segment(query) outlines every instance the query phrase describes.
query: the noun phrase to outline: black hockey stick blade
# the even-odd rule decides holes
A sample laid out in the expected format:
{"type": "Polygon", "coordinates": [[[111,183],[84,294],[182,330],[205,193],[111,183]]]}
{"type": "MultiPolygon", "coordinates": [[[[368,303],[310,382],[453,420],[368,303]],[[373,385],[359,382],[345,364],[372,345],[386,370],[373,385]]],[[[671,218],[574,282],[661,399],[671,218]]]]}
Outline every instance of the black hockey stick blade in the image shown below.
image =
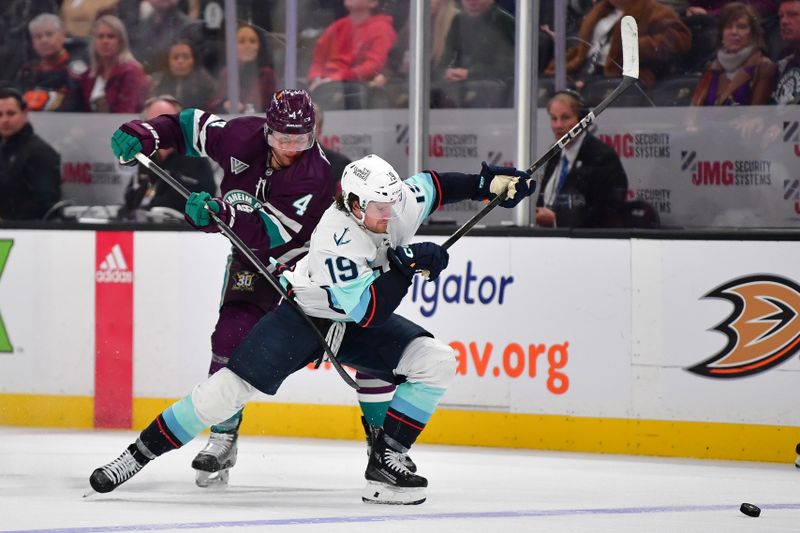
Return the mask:
{"type": "MultiPolygon", "coordinates": [[[[552,145],[545,154],[533,163],[526,171],[530,176],[535,173],[574,139],[588,129],[595,119],[601,113],[638,79],[639,73],[638,29],[635,19],[630,16],[624,16],[621,21],[621,29],[623,64],[623,78],[619,85],[578,123],[552,145]]],[[[492,210],[505,200],[506,194],[504,193],[495,197],[479,212],[466,222],[448,238],[442,246],[446,249],[450,247],[470,230],[492,210]]]]}
{"type": "MultiPolygon", "coordinates": [[[[336,371],[351,388],[358,389],[358,385],[352,377],[340,364],[335,353],[328,344],[325,338],[311,319],[289,295],[282,285],[253,252],[225,223],[218,218],[214,212],[209,210],[211,216],[222,232],[246,257],[295,311],[302,317],[312,330],[323,348],[326,355],[336,371]]],[[[141,153],[137,153],[135,157],[140,163],[153,172],[185,198],[190,195],[190,191],[177,180],[148,157],[141,153]]]]}

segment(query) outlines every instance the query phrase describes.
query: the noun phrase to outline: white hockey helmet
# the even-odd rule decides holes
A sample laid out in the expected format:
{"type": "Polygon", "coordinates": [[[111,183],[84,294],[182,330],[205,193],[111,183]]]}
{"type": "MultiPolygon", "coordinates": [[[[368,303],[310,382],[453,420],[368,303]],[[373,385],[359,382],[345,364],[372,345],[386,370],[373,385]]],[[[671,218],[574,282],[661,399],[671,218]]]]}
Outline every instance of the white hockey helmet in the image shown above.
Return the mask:
{"type": "Polygon", "coordinates": [[[362,214],[361,218],[362,222],[370,202],[385,205],[395,205],[402,199],[402,181],[397,173],[389,163],[375,154],[370,154],[347,165],[344,170],[341,181],[342,195],[348,210],[352,213],[349,198],[350,193],[357,196],[362,214]]]}

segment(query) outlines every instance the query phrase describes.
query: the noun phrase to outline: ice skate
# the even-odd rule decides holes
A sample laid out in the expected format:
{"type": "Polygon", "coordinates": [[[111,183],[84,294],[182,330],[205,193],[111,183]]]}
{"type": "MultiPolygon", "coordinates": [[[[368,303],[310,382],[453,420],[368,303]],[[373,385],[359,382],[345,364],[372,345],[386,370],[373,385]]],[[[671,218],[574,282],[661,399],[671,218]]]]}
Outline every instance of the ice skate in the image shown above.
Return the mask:
{"type": "Polygon", "coordinates": [[[215,486],[220,487],[227,486],[229,479],[229,471],[236,463],[238,447],[237,445],[238,433],[218,433],[212,432],[206,446],[197,454],[192,463],[192,468],[196,470],[196,484],[200,487],[206,488],[215,486]]]}
{"type": "Polygon", "coordinates": [[[141,463],[134,455],[140,456],[142,454],[137,453],[136,444],[131,444],[119,457],[110,463],[94,470],[89,479],[91,487],[98,493],[106,493],[110,492],[139,472],[149,460],[143,458],[141,463]]]}
{"type": "MultiPolygon", "coordinates": [[[[364,416],[360,416],[365,433],[367,446],[367,450],[368,458],[371,453],[372,445],[375,439],[375,436],[381,431],[380,427],[369,424],[364,416]]],[[[410,457],[406,454],[401,454],[401,460],[407,469],[408,468],[414,474],[417,470],[416,465],[410,457]]]]}
{"type": "Polygon", "coordinates": [[[414,505],[423,503],[426,498],[427,479],[412,472],[405,466],[402,460],[403,454],[390,447],[383,438],[383,430],[379,431],[374,437],[372,448],[365,473],[367,484],[362,493],[362,500],[367,503],[406,505],[414,505]]]}
{"type": "Polygon", "coordinates": [[[797,459],[796,457],[795,466],[798,468],[800,468],[800,443],[798,443],[796,447],[796,452],[798,455],[797,459]]]}

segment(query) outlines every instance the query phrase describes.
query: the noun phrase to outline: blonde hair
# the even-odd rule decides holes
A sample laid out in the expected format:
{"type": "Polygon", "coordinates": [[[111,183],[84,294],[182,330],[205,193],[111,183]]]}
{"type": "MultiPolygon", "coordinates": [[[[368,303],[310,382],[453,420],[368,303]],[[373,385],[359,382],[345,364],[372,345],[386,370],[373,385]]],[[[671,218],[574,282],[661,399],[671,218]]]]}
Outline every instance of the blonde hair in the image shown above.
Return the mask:
{"type": "Polygon", "coordinates": [[[122,64],[131,62],[138,63],[130,49],[129,40],[126,28],[123,22],[117,17],[113,15],[103,15],[96,19],[91,28],[91,36],[89,48],[90,58],[90,69],[93,76],[98,75],[100,64],[95,45],[95,34],[99,26],[103,24],[109,27],[119,40],[120,44],[119,50],[117,54],[117,63],[122,64]]]}
{"type": "Polygon", "coordinates": [[[431,63],[436,66],[443,56],[447,35],[453,19],[459,12],[454,0],[441,0],[441,4],[433,22],[433,37],[431,51],[431,63]]]}

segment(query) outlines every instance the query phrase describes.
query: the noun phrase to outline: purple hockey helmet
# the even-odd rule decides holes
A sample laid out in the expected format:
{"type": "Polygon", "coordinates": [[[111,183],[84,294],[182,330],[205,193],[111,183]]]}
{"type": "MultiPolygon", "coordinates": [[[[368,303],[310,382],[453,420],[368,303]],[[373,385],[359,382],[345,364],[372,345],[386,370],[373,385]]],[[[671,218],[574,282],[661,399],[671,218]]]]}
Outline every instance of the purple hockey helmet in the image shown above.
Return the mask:
{"type": "Polygon", "coordinates": [[[304,90],[286,89],[274,93],[266,113],[266,122],[265,131],[269,145],[276,149],[292,151],[303,151],[314,145],[315,115],[315,110],[308,93],[304,90]]]}

